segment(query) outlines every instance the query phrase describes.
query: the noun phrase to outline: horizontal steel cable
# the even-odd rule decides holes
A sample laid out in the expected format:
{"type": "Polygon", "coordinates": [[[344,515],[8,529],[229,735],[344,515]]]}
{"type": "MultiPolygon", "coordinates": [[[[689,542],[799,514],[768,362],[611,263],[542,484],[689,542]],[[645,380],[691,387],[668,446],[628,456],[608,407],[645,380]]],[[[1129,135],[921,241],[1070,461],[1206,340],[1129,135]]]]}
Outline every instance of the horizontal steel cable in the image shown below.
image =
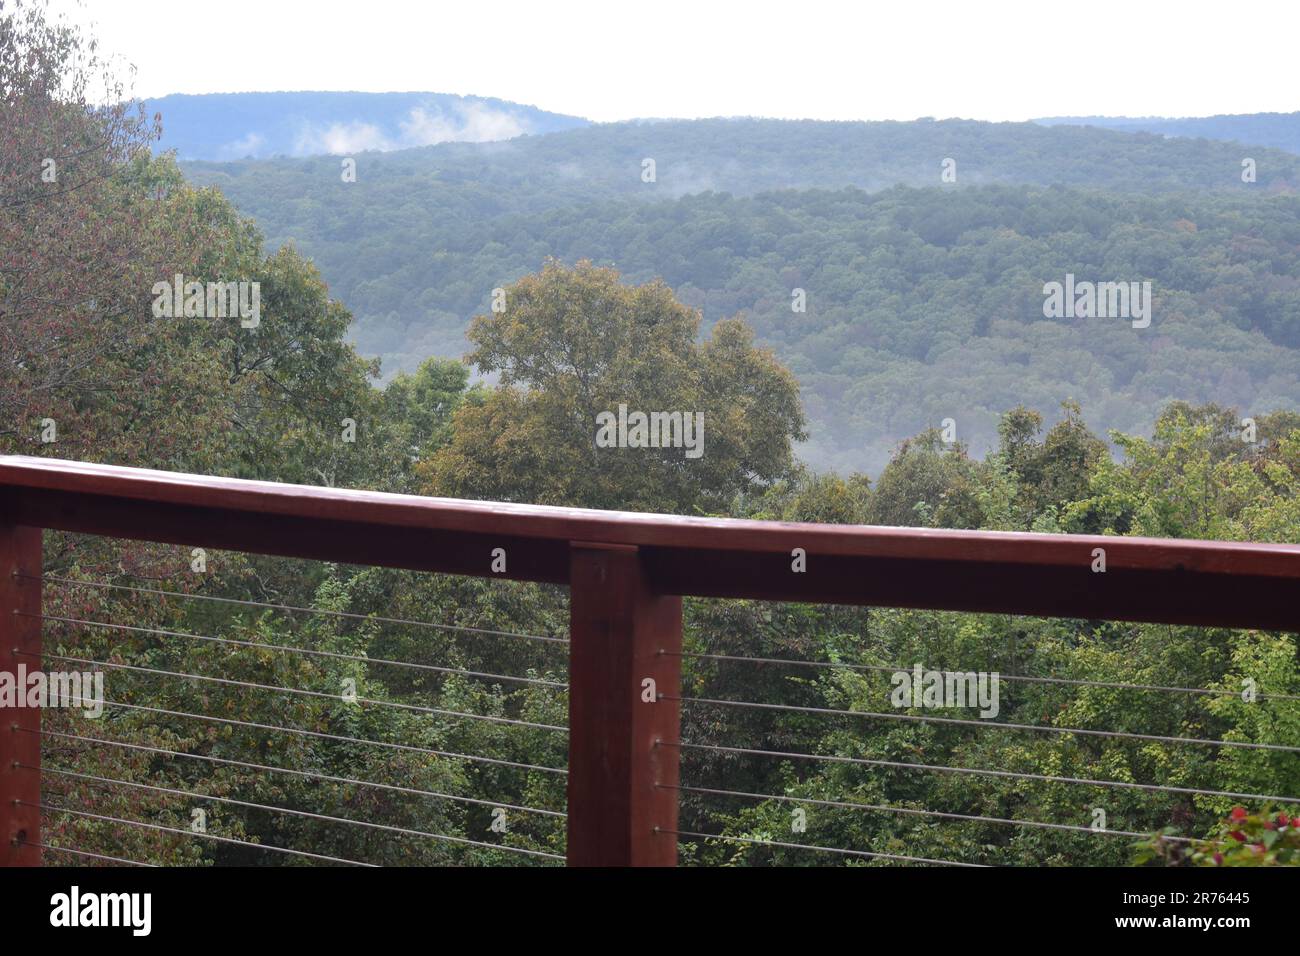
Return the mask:
{"type": "Polygon", "coordinates": [[[373,867],[377,865],[317,853],[240,840],[207,833],[165,826],[144,821],[131,820],[63,807],[48,805],[44,803],[34,804],[20,801],[22,805],[39,808],[43,811],[63,813],[91,819],[214,841],[294,856],[364,867],[373,867]]]}
{"type": "Polygon", "coordinates": [[[116,857],[68,847],[58,846],[24,840],[15,840],[16,845],[28,846],[44,850],[71,854],[87,858],[139,867],[157,868],[157,864],[153,864],[120,857],[116,857]]]}
{"type": "Polygon", "coordinates": [[[195,634],[156,628],[149,628],[30,612],[14,611],[20,615],[68,624],[104,628],[160,636],[180,638],[258,649],[263,649],[370,664],[376,664],[449,674],[456,674],[478,678],[513,682],[559,689],[568,689],[568,683],[540,679],[482,672],[465,669],[371,657],[271,643],[195,634]]]}
{"type": "Polygon", "coordinates": [[[17,730],[35,734],[104,745],[174,757],[184,758],[266,772],[290,774],[319,781],[369,787],[407,794],[470,804],[501,808],[556,818],[565,818],[566,814],[562,812],[535,808],[402,786],[338,776],[310,771],[259,764],[226,758],[184,752],[107,738],[91,737],[43,729],[16,727],[17,730]]]}
{"type": "Polygon", "coordinates": [[[1030,780],[1053,783],[1064,783],[1156,792],[1226,797],[1230,798],[1292,803],[1300,802],[1300,798],[1128,782],[1054,776],[1022,772],[946,766],[873,759],[789,752],[664,740],[655,741],[658,745],[717,752],[872,766],[1030,780]]]}
{"type": "Polygon", "coordinates": [[[87,774],[49,767],[37,767],[15,762],[16,767],[43,774],[48,773],[80,779],[102,784],[126,786],[137,789],[217,802],[275,813],[282,813],[305,818],[433,839],[442,841],[531,856],[561,860],[565,858],[556,854],[442,834],[385,824],[339,817],[283,807],[188,791],[87,774]]]}
{"type": "Polygon", "coordinates": [[[772,840],[761,840],[749,838],[708,834],[690,831],[680,831],[655,827],[655,832],[673,835],[713,840],[738,842],[746,844],[768,846],[824,852],[857,857],[888,859],[928,864],[961,867],[987,868],[986,864],[977,864],[893,854],[851,850],[814,845],[791,843],[772,840]]]}
{"type": "MultiPolygon", "coordinates": [[[[803,661],[784,658],[774,658],[694,652],[675,652],[660,649],[658,655],[708,660],[783,665],[830,669],[840,669],[864,672],[911,672],[913,668],[889,665],[868,665],[826,661],[803,661]]],[[[999,673],[999,680],[1119,689],[1229,696],[1235,696],[1240,692],[1231,690],[1100,681],[999,673]]],[[[1259,693],[1256,699],[1300,700],[1300,695],[1259,693]]],[[[949,668],[948,673],[967,672],[949,668]]]]}
{"type": "MultiPolygon", "coordinates": [[[[340,695],[297,688],[293,688],[151,668],[123,663],[102,661],[46,652],[39,653],[14,650],[15,654],[31,657],[47,657],[52,659],[184,679],[198,680],[251,689],[269,690],[289,694],[341,701],[345,699],[340,695]]],[[[567,733],[567,727],[507,718],[461,712],[410,704],[357,697],[352,702],[415,712],[424,713],[567,733]]]]}
{"type": "Polygon", "coordinates": [[[476,755],[470,755],[407,744],[369,739],[242,720],[133,704],[117,701],[105,700],[100,702],[105,706],[224,724],[262,730],[278,731],[291,734],[352,744],[360,744],[443,757],[561,775],[567,775],[567,769],[550,767],[476,755]]]}
{"type": "MultiPolygon", "coordinates": [[[[1152,835],[1133,831],[1106,829],[1097,830],[1087,826],[1035,821],[1020,820],[979,815],[843,801],[836,801],[817,798],[745,792],[692,786],[655,784],[661,788],[694,793],[826,806],[941,818],[1066,831],[1084,832],[1091,834],[1143,838],[1152,835]]],[[[1165,835],[1164,839],[1176,842],[1191,842],[1191,838],[1165,835]]]]}
{"type": "Polygon", "coordinates": [[[1070,735],[1074,734],[1181,744],[1191,744],[1300,753],[1300,746],[1234,741],[1205,738],[1190,738],[1126,732],[1013,723],[965,718],[955,718],[887,712],[861,711],[804,706],[677,696],[658,694],[660,699],[691,703],[838,716],[846,716],[979,727],[983,729],[996,729],[1043,732],[1070,735]]]}
{"type": "Polygon", "coordinates": [[[537,635],[457,625],[442,624],[433,622],[280,604],[131,586],[59,577],[54,575],[31,575],[19,573],[18,577],[68,585],[76,585],[221,603],[296,613],[305,613],[359,620],[464,632],[490,636],[509,637],[561,644],[568,644],[568,638],[545,635],[537,635]]]}

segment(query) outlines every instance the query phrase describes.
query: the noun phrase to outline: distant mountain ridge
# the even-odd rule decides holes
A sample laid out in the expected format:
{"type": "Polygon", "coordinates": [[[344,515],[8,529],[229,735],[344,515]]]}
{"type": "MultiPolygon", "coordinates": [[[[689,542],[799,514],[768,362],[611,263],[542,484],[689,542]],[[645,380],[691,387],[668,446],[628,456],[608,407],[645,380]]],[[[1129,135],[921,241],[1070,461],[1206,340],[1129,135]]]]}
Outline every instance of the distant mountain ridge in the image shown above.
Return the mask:
{"type": "Polygon", "coordinates": [[[815,467],[878,471],[897,442],[961,409],[962,437],[978,454],[996,440],[997,416],[1020,400],[1049,413],[1062,399],[1077,399],[1096,427],[1142,432],[1167,399],[1213,400],[1263,412],[1293,405],[1300,394],[1300,156],[1257,147],[1258,181],[1242,182],[1240,144],[1084,127],[954,120],[866,123],[738,119],[606,124],[494,143],[453,143],[358,158],[355,182],[341,183],[337,156],[183,165],[191,182],[218,187],[262,227],[272,248],[291,241],[318,264],[332,291],[356,315],[353,337],[363,354],[382,356],[385,371],[412,370],[428,355],[462,356],[469,319],[489,309],[493,290],[541,267],[547,256],[615,265],[632,283],[663,276],[683,302],[702,311],[705,325],[738,312],[801,380],[811,439],[800,454],[815,467]],[[1105,281],[1151,280],[1156,301],[1151,329],[1138,332],[1122,321],[1056,321],[1043,316],[1043,285],[1069,274],[1105,281]],[[791,307],[797,289],[806,292],[806,312],[791,307]],[[944,182],[945,159],[955,162],[956,182],[944,182]]]}
{"type": "Polygon", "coordinates": [[[1300,112],[1284,113],[1225,114],[1206,117],[1171,118],[1161,117],[1113,117],[1095,116],[1051,117],[1034,120],[1043,125],[1068,125],[1091,126],[1130,132],[1144,132],[1167,136],[1215,139],[1273,148],[1300,154],[1300,112]]]}
{"type": "MultiPolygon", "coordinates": [[[[588,124],[549,135],[498,143],[446,142],[435,146],[386,152],[367,161],[356,191],[340,196],[331,187],[337,179],[338,161],[324,156],[245,162],[188,162],[187,174],[204,185],[218,185],[247,213],[257,217],[273,240],[297,233],[291,222],[301,215],[305,201],[318,198],[347,207],[376,204],[372,190],[392,191],[391,200],[438,205],[451,196],[451,186],[510,211],[624,196],[655,200],[711,191],[747,195],[770,190],[855,187],[872,192],[897,185],[942,186],[945,160],[952,159],[956,187],[997,183],[1076,186],[1144,193],[1207,189],[1242,190],[1239,144],[1206,140],[1194,141],[1098,128],[968,120],[842,122],[737,118],[588,124]]],[[[1300,187],[1300,159],[1289,153],[1260,148],[1257,190],[1293,192],[1300,187]]]]}
{"type": "MultiPolygon", "coordinates": [[[[430,92],[350,92],[294,91],[204,94],[173,94],[145,101],[148,111],[163,114],[162,149],[175,149],[181,160],[212,161],[350,154],[369,151],[390,151],[455,142],[489,142],[595,126],[587,119],[497,98],[430,92]]],[[[1222,140],[1300,154],[1300,112],[1217,115],[1205,117],[1054,116],[1031,121],[1040,126],[1089,126],[1129,133],[1222,140]]],[[[637,118],[615,126],[647,126],[685,122],[668,118],[637,118]]],[[[969,120],[947,120],[942,123],[977,123],[969,120]]],[[[757,122],[783,122],[733,116],[757,122]]],[[[720,122],[720,117],[697,122],[720,122]]],[[[935,122],[920,118],[913,123],[935,122]]]]}
{"type": "Polygon", "coordinates": [[[361,92],[270,92],[195,95],[175,94],[146,101],[147,112],[163,114],[162,150],[175,149],[180,160],[226,160],[386,151],[452,142],[486,142],[560,131],[588,125],[587,120],[501,99],[426,92],[365,93],[361,92]]]}

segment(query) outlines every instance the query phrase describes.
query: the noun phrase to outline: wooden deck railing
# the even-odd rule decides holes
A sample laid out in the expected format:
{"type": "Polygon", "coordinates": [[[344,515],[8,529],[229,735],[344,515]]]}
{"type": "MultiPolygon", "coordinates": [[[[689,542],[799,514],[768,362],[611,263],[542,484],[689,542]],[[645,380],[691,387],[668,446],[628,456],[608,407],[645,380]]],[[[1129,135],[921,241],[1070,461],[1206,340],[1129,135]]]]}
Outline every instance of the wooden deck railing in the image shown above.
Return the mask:
{"type": "MultiPolygon", "coordinates": [[[[38,458],[0,457],[0,671],[15,672],[20,658],[41,653],[42,529],[346,563],[562,584],[570,587],[570,693],[567,857],[570,865],[673,865],[677,855],[677,751],[654,742],[678,737],[679,707],[674,700],[643,701],[643,680],[653,679],[660,695],[678,696],[683,595],[1297,630],[1300,626],[1300,546],[1107,537],[842,526],[683,517],[406,496],[218,478],[38,458]],[[492,571],[494,550],[506,552],[506,572],[492,571]],[[1095,570],[1099,549],[1104,552],[1104,573],[1095,570]]],[[[0,731],[0,864],[38,864],[40,777],[18,766],[40,766],[40,733],[40,711],[15,710],[0,731]]]]}

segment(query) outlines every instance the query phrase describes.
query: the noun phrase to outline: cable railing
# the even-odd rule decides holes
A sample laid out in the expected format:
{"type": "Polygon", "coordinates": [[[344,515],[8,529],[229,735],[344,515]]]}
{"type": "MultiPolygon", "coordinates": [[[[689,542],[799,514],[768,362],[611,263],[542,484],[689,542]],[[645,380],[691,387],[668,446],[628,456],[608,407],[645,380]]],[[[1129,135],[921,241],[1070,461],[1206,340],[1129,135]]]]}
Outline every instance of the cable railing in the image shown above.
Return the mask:
{"type": "MultiPolygon", "coordinates": [[[[47,573],[27,576],[62,606],[87,592],[167,602],[178,609],[200,602],[223,613],[236,613],[211,634],[171,627],[129,625],[101,619],[43,611],[44,636],[58,648],[44,650],[38,663],[33,652],[15,651],[34,667],[50,663],[140,677],[145,683],[129,688],[133,701],[106,699],[95,701],[101,709],[262,731],[313,741],[374,747],[478,766],[563,777],[565,769],[533,763],[226,716],[150,706],[166,694],[155,682],[193,684],[238,694],[302,697],[331,705],[344,698],[351,707],[391,709],[423,719],[434,717],[456,722],[480,722],[509,730],[525,728],[566,736],[567,728],[559,724],[388,699],[374,699],[276,682],[274,673],[259,679],[232,679],[181,665],[147,666],[152,654],[182,651],[188,646],[206,646],[226,655],[268,655],[286,660],[354,664],[373,671],[397,671],[422,678],[454,678],[490,685],[562,694],[568,685],[561,680],[331,650],[270,639],[265,635],[234,638],[226,628],[248,628],[247,614],[328,618],[352,627],[380,624],[417,631],[431,622],[232,598],[153,586],[148,587],[47,573]],[[108,634],[110,654],[64,649],[96,634],[108,634]]],[[[471,781],[463,781],[462,792],[303,767],[161,745],[104,731],[111,721],[87,721],[73,727],[17,728],[18,733],[40,734],[46,748],[65,742],[99,754],[117,751],[150,758],[158,765],[192,762],[204,773],[215,768],[250,774],[262,779],[289,778],[311,785],[337,785],[349,792],[368,791],[490,811],[500,817],[522,815],[551,821],[563,829],[565,811],[474,793],[471,781]]],[[[309,797],[291,805],[233,798],[231,793],[209,793],[210,784],[192,781],[160,787],[161,779],[142,780],[51,765],[47,758],[44,769],[57,782],[180,798],[190,807],[211,803],[226,809],[285,816],[472,850],[509,861],[562,862],[562,852],[506,843],[489,831],[471,836],[463,821],[454,833],[334,812],[320,813],[309,797]]],[[[374,866],[357,853],[328,853],[217,834],[77,808],[65,799],[34,806],[47,817],[106,825],[107,846],[55,846],[121,862],[126,860],[107,852],[122,827],[139,828],[183,839],[194,839],[297,863],[374,866]]],[[[439,623],[435,630],[477,642],[545,639],[544,649],[557,649],[553,637],[439,623]]],[[[113,606],[113,616],[130,610],[113,606]]],[[[118,680],[114,690],[128,692],[118,680]]]]}
{"type": "MultiPolygon", "coordinates": [[[[1038,830],[1085,836],[1091,840],[1147,841],[1160,826],[1137,830],[1115,825],[1021,818],[849,798],[829,799],[808,791],[808,782],[815,777],[803,768],[837,766],[879,774],[902,774],[904,790],[920,775],[948,775],[967,780],[1062,786],[1094,794],[1123,791],[1185,799],[1202,797],[1254,803],[1294,811],[1300,803],[1296,793],[1263,793],[1159,783],[1027,772],[994,767],[967,766],[922,759],[894,760],[684,739],[659,739],[655,745],[681,753],[684,762],[692,754],[796,766],[794,774],[765,774],[786,785],[789,792],[760,791],[729,785],[680,784],[664,788],[727,805],[781,805],[805,814],[819,810],[848,811],[852,814],[905,817],[988,825],[996,828],[1038,830]]],[[[790,714],[853,724],[850,740],[870,739],[868,727],[898,721],[921,726],[953,728],[976,737],[987,734],[1046,734],[1117,742],[1291,754],[1300,752],[1294,744],[1170,735],[990,719],[945,717],[941,713],[838,708],[699,696],[664,694],[663,698],[685,706],[684,725],[704,725],[715,735],[727,724],[716,716],[737,711],[761,715],[790,714]]],[[[681,841],[707,846],[799,851],[796,862],[807,863],[821,855],[852,856],[893,862],[968,867],[1004,863],[993,846],[976,862],[910,854],[856,851],[804,841],[747,835],[736,832],[735,817],[721,817],[722,825],[710,832],[697,828],[672,831],[681,841]]],[[[683,652],[681,658],[737,664],[742,663],[855,674],[906,673],[911,669],[839,662],[691,652],[683,652]]],[[[1066,688],[1095,687],[1139,693],[1236,695],[1221,688],[1175,687],[1112,681],[1086,681],[997,673],[996,680],[1058,683],[1066,688]]],[[[1288,707],[1293,727],[1300,714],[1294,694],[1261,694],[1288,707]]],[[[1160,838],[1174,844],[1190,844],[1192,837],[1166,832],[1160,838]]],[[[733,777],[738,769],[733,765],[723,777],[733,777]]]]}
{"type": "MultiPolygon", "coordinates": [[[[0,458],[0,670],[99,674],[113,689],[96,700],[103,719],[85,722],[68,710],[14,708],[0,728],[0,863],[142,865],[222,862],[313,865],[665,865],[719,862],[980,867],[1024,860],[1026,835],[1120,845],[1151,836],[1159,809],[1225,801],[1295,809],[1300,796],[1285,789],[1216,784],[1211,770],[1220,757],[1293,761],[1300,748],[1285,719],[1253,735],[1216,733],[1207,721],[1174,719],[1159,727],[1039,713],[1025,695],[1048,693],[1063,715],[1073,695],[1093,693],[1176,702],[1229,701],[1238,691],[1155,673],[1156,681],[1042,673],[1023,667],[991,674],[1008,691],[1002,714],[963,716],[951,703],[891,702],[886,679],[909,671],[849,640],[850,653],[774,656],[733,638],[724,648],[693,624],[683,646],[683,597],[981,613],[1295,631],[1300,546],[814,525],[634,514],[312,488],[29,458],[0,458]],[[98,577],[44,552],[45,531],[409,573],[568,587],[568,629],[518,627],[508,613],[494,620],[424,619],[372,595],[341,603],[256,600],[115,572],[98,577]],[[1099,747],[1121,748],[1149,773],[1072,759],[1099,747]],[[1111,822],[1086,820],[1100,793],[1132,796],[1111,822]],[[944,825],[989,835],[962,845],[934,835],[944,825]],[[1106,549],[1105,574],[1095,574],[1095,549],[1106,549]]],[[[1292,687],[1261,686],[1254,698],[1290,716],[1300,700],[1292,687]]],[[[987,667],[939,672],[984,679],[987,667]]],[[[1183,845],[1198,835],[1188,830],[1163,837],[1183,845]]]]}

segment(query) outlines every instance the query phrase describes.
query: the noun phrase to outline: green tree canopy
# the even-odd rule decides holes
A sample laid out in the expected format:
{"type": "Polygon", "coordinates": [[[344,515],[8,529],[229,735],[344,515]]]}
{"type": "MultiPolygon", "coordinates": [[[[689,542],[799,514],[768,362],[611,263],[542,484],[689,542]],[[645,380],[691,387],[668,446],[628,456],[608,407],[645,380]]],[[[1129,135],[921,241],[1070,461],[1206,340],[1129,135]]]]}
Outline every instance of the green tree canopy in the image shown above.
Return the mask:
{"type": "Polygon", "coordinates": [[[451,440],[424,465],[428,491],[445,495],[607,508],[676,512],[725,508],[735,496],[781,478],[792,468],[792,443],[805,437],[796,379],[767,351],[754,348],[751,331],[739,318],[718,322],[709,338],[699,341],[699,313],[679,303],[663,282],[623,286],[616,271],[584,262],[571,269],[550,260],[543,269],[504,289],[504,310],[476,317],[468,335],[476,347],[467,359],[483,373],[500,375],[497,389],[461,406],[453,419],[451,440]],[[684,447],[602,447],[597,443],[598,415],[618,412],[621,404],[628,412],[700,414],[703,421],[702,454],[691,458],[684,447]]]}

